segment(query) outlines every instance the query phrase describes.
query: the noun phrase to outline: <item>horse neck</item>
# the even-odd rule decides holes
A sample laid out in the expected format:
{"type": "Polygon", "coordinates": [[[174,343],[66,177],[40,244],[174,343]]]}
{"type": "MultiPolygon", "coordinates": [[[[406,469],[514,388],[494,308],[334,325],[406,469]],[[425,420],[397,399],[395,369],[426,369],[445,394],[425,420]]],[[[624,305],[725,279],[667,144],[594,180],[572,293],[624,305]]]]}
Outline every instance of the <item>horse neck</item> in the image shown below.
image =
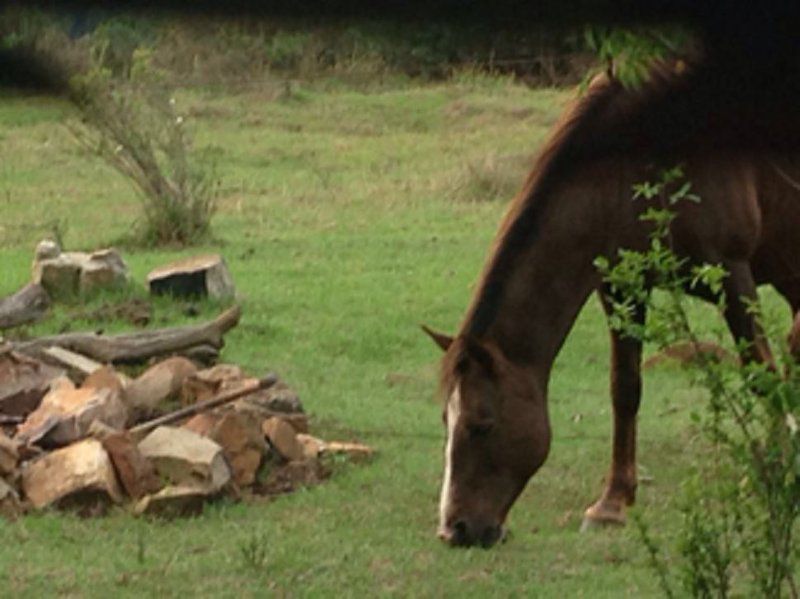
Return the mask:
{"type": "Polygon", "coordinates": [[[560,185],[547,197],[532,197],[529,201],[538,202],[530,209],[540,211],[532,219],[536,221],[524,243],[501,237],[494,259],[488,267],[478,295],[465,325],[465,330],[497,345],[510,361],[532,367],[546,377],[556,356],[587,298],[600,282],[594,263],[595,257],[609,254],[615,224],[619,226],[619,194],[614,192],[615,181],[609,179],[608,165],[585,169],[580,179],[560,185]],[[496,300],[491,318],[486,320],[483,303],[499,284],[502,291],[496,300]],[[503,255],[506,243],[515,243],[521,248],[512,255],[503,255]],[[482,317],[489,324],[479,322],[482,317]]]}

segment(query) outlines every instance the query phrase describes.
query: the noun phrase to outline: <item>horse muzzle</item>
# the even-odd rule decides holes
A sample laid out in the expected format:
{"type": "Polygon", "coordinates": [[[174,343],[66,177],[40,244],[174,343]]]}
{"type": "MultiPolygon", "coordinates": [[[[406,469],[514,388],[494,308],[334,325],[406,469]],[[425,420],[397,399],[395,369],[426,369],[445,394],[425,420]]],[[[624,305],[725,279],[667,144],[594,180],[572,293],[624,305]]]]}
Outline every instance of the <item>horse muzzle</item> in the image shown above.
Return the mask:
{"type": "Polygon", "coordinates": [[[480,546],[484,548],[490,548],[505,537],[505,533],[502,525],[488,525],[484,523],[471,522],[460,518],[451,524],[440,527],[437,536],[443,541],[451,546],[460,547],[480,546]]]}

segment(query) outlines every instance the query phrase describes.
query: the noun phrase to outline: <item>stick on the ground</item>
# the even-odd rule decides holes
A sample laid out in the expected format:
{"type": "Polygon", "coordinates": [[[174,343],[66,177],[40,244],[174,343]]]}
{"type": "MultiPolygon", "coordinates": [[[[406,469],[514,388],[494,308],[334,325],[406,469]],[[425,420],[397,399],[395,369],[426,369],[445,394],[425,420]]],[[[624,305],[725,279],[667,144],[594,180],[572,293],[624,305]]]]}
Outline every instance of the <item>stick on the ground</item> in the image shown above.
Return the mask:
{"type": "Polygon", "coordinates": [[[178,410],[132,427],[129,432],[134,435],[139,435],[150,431],[162,425],[176,422],[182,419],[220,406],[235,400],[243,396],[271,387],[279,380],[275,374],[270,374],[260,380],[254,381],[242,387],[225,391],[212,398],[178,410]]]}
{"type": "Polygon", "coordinates": [[[45,315],[50,303],[48,294],[40,284],[30,283],[12,295],[0,299],[0,329],[7,329],[37,321],[45,315]]]}
{"type": "Polygon", "coordinates": [[[141,362],[153,357],[185,351],[197,347],[220,349],[224,344],[223,335],[238,323],[241,315],[241,307],[236,305],[221,314],[215,319],[202,324],[160,329],[129,334],[109,335],[100,335],[93,333],[71,333],[39,338],[28,341],[12,343],[13,349],[20,352],[39,356],[45,347],[58,346],[91,358],[102,363],[121,363],[141,362]]]}

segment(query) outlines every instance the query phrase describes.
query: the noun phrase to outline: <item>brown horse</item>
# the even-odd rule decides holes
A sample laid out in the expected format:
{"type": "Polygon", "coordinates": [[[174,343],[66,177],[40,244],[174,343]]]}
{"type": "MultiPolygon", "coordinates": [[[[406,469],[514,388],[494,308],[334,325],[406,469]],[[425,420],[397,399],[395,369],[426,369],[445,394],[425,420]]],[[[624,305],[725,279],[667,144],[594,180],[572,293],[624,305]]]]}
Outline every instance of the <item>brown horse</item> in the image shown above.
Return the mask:
{"type": "MultiPolygon", "coordinates": [[[[662,65],[640,89],[630,90],[607,78],[597,79],[561,119],[501,226],[473,300],[458,334],[454,338],[425,329],[444,351],[441,386],[446,401],[444,411],[446,434],[444,477],[441,491],[439,536],[452,545],[491,545],[501,538],[506,515],[527,482],[546,460],[550,445],[547,391],[551,366],[579,312],[592,291],[597,289],[607,310],[607,296],[593,262],[598,255],[613,258],[620,248],[646,249],[650,228],[637,218],[650,204],[642,200],[632,201],[632,185],[655,179],[656,167],[680,163],[701,201],[680,203],[670,231],[675,252],[695,263],[721,264],[729,271],[722,287],[728,299],[725,319],[735,339],[750,341],[743,359],[771,361],[770,351],[743,300],[756,300],[756,284],[771,283],[789,302],[794,313],[800,309],[800,196],[787,173],[798,172],[784,156],[758,153],[751,140],[738,138],[732,112],[698,114],[698,107],[713,105],[713,90],[698,71],[680,72],[662,65]],[[712,102],[695,102],[704,93],[712,102]]],[[[585,511],[585,522],[624,522],[624,507],[633,503],[638,482],[635,458],[637,413],[641,391],[641,342],[611,331],[611,392],[613,404],[613,442],[610,472],[600,498],[585,511]]],[[[701,298],[712,299],[709,290],[693,289],[701,298]]],[[[635,316],[643,322],[645,311],[642,305],[635,316]]]]}

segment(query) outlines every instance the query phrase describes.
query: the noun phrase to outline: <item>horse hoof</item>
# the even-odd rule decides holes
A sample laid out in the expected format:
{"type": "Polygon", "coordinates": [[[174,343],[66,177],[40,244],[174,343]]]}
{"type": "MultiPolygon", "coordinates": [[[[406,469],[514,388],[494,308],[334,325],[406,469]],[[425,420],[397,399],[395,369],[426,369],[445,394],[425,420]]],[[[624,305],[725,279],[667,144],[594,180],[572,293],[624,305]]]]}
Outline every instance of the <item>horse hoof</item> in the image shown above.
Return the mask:
{"type": "Polygon", "coordinates": [[[581,534],[592,530],[609,527],[619,527],[625,525],[625,517],[624,512],[616,510],[604,509],[599,506],[592,506],[586,510],[580,529],[581,534]]]}
{"type": "Polygon", "coordinates": [[[588,517],[584,517],[582,521],[579,529],[580,533],[586,533],[592,530],[604,527],[603,523],[595,520],[588,517]]]}

